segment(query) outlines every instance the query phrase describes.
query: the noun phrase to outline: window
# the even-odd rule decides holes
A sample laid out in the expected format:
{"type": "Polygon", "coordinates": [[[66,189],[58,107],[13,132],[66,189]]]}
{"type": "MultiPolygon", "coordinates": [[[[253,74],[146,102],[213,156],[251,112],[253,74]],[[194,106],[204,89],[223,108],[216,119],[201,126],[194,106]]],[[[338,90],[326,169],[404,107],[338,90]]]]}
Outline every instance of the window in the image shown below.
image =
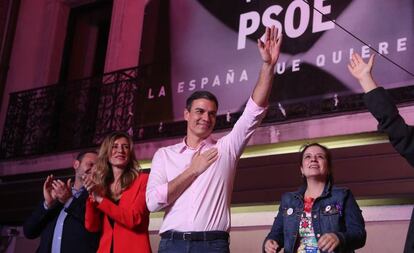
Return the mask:
{"type": "Polygon", "coordinates": [[[68,28],[63,59],[61,72],[60,81],[65,81],[94,76],[103,74],[104,70],[106,52],[108,41],[112,9],[112,1],[99,1],[94,3],[81,6],[72,9],[69,17],[68,28]]]}

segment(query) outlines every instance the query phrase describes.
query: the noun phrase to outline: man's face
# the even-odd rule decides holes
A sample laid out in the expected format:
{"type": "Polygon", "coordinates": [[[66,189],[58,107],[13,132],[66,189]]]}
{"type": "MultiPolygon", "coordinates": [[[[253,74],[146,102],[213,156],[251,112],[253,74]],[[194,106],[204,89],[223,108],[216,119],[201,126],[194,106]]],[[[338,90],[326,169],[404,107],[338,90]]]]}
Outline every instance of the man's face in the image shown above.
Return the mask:
{"type": "Polygon", "coordinates": [[[95,166],[97,158],[97,155],[93,153],[86,153],[82,159],[81,161],[75,161],[74,165],[76,177],[81,180],[84,175],[88,175],[92,172],[92,168],[95,166]]]}
{"type": "Polygon", "coordinates": [[[203,139],[207,138],[210,135],[214,128],[216,121],[217,108],[215,103],[212,101],[207,99],[201,98],[202,99],[197,99],[193,101],[189,112],[186,108],[184,112],[184,117],[187,122],[187,135],[197,137],[203,139]]]}

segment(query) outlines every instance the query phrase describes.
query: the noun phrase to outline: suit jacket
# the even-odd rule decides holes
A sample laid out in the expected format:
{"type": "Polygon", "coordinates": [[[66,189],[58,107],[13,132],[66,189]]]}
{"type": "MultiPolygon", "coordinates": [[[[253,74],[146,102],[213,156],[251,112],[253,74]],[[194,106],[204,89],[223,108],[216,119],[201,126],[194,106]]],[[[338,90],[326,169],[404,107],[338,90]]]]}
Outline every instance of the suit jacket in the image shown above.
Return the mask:
{"type": "MultiPolygon", "coordinates": [[[[61,253],[90,253],[95,252],[98,246],[99,234],[89,232],[84,228],[85,205],[88,195],[87,191],[83,191],[78,198],[73,198],[72,202],[65,210],[67,213],[64,223],[62,234],[61,253]]],[[[56,222],[61,211],[64,206],[63,204],[59,203],[46,210],[44,207],[42,202],[25,222],[23,226],[23,230],[26,237],[30,239],[34,239],[40,236],[40,244],[36,252],[41,253],[47,253],[51,252],[52,241],[56,222]]]]}
{"type": "MultiPolygon", "coordinates": [[[[369,110],[377,120],[379,122],[378,126],[379,130],[385,132],[388,136],[391,143],[398,152],[409,162],[412,167],[414,167],[414,127],[407,125],[402,117],[401,117],[395,104],[390,96],[384,88],[379,87],[365,94],[364,99],[365,103],[369,110]]],[[[404,253],[414,253],[414,211],[413,211],[405,245],[404,253]]]]}
{"type": "Polygon", "coordinates": [[[133,252],[145,253],[151,251],[148,232],[149,220],[149,212],[146,205],[145,196],[148,174],[140,173],[129,188],[123,192],[118,205],[114,203],[109,199],[105,198],[98,204],[89,198],[86,205],[85,224],[86,228],[92,232],[102,231],[101,239],[99,244],[98,253],[109,253],[112,245],[114,253],[133,252]],[[109,221],[108,216],[112,218],[114,222],[112,227],[109,221]]]}

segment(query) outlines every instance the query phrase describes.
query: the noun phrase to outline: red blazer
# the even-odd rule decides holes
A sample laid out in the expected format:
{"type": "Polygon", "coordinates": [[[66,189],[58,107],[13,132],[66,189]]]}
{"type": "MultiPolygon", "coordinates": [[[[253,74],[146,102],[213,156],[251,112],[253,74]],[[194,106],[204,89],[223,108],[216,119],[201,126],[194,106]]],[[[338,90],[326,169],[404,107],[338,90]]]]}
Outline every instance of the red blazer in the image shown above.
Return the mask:
{"type": "Polygon", "coordinates": [[[88,198],[86,205],[85,222],[85,226],[87,230],[93,232],[102,231],[97,253],[109,253],[113,237],[113,253],[134,252],[151,252],[148,230],[149,222],[149,212],[146,205],[145,196],[148,174],[140,173],[132,185],[123,192],[118,205],[117,205],[105,197],[99,205],[88,198]],[[114,221],[113,229],[108,219],[109,215],[114,221]]]}

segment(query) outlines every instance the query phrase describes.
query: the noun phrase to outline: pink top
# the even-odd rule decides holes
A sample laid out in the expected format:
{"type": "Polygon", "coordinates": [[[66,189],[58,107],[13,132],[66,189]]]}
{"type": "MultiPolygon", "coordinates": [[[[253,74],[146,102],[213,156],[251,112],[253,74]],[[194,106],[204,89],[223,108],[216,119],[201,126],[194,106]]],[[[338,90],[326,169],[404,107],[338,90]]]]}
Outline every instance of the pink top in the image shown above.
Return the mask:
{"type": "Polygon", "coordinates": [[[153,158],[146,195],[146,201],[148,208],[151,212],[164,209],[165,213],[163,223],[160,229],[160,233],[170,230],[183,231],[210,231],[215,230],[228,231],[230,227],[230,206],[236,165],[249,139],[265,115],[265,108],[260,107],[250,98],[242,115],[236,123],[230,133],[216,141],[209,137],[202,142],[196,149],[187,146],[184,139],[181,143],[158,149],[153,158]],[[214,146],[218,148],[219,155],[218,159],[186,189],[174,203],[167,203],[168,182],[172,180],[184,171],[189,166],[194,153],[201,149],[202,152],[214,146]]]}

